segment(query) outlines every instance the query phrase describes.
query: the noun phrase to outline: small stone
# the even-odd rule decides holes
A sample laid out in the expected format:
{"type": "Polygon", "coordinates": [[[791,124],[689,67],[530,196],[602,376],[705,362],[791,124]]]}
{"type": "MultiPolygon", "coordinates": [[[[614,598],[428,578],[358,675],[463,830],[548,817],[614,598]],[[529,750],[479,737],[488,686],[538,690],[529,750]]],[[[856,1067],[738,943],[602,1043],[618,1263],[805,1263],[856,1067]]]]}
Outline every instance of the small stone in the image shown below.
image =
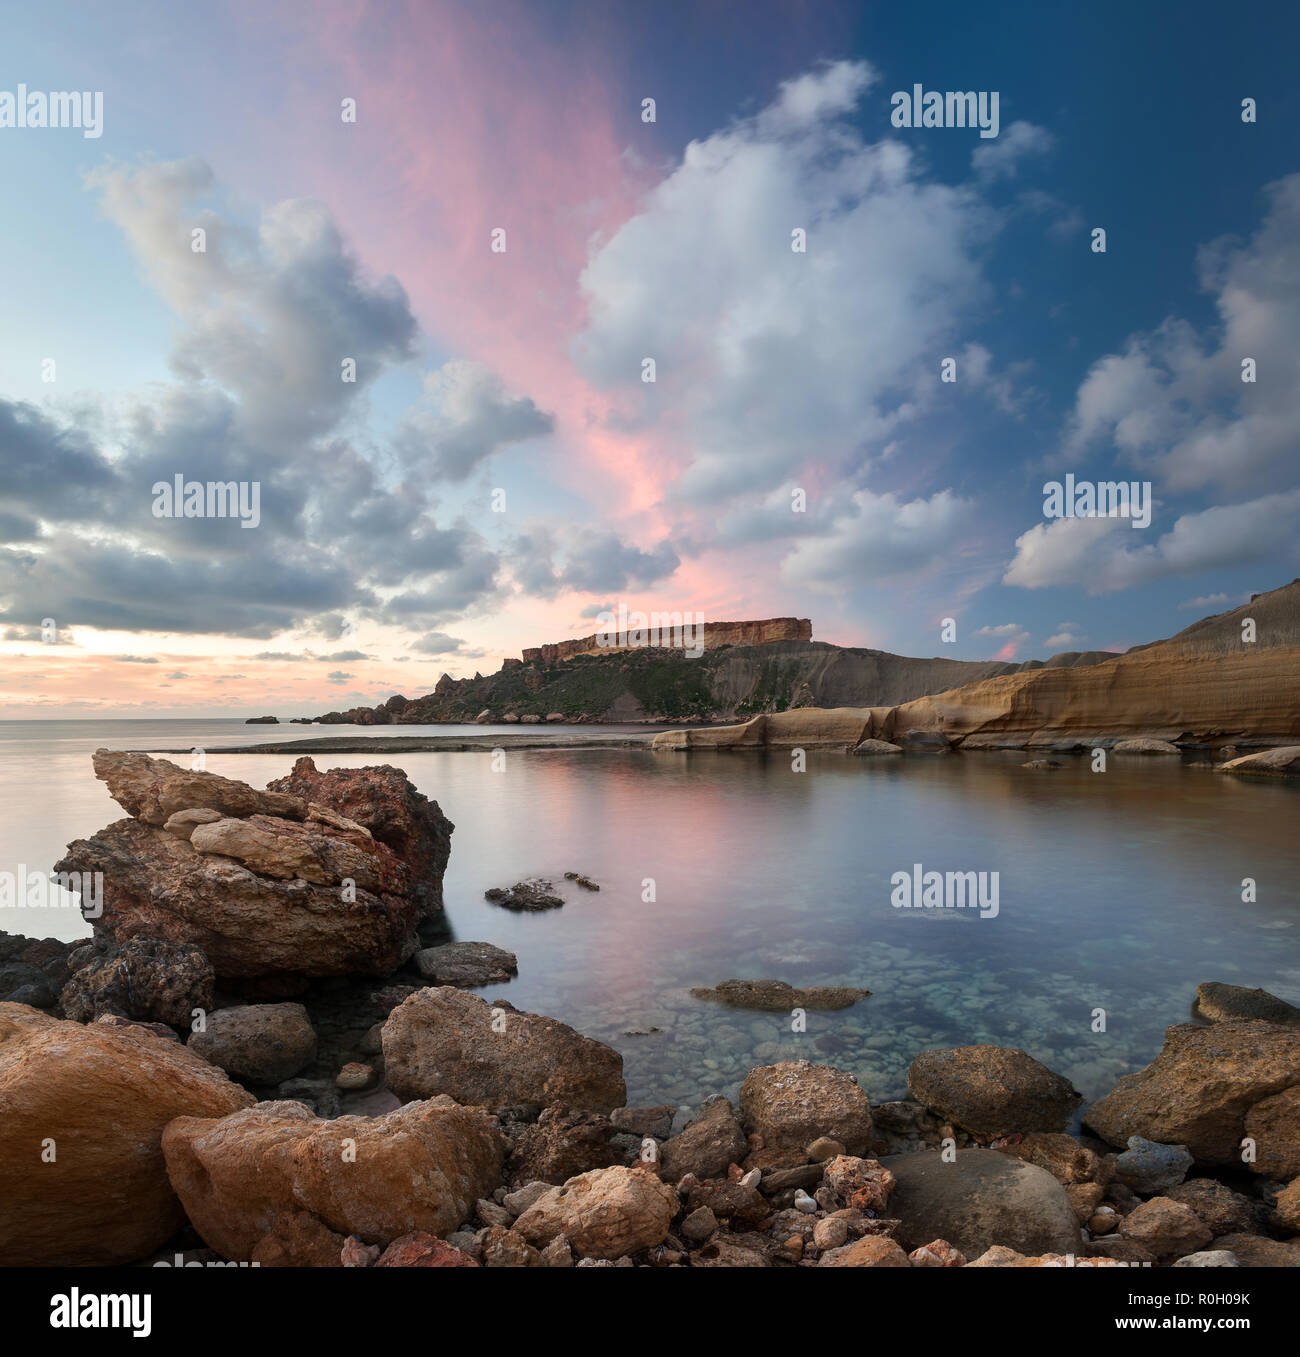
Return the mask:
{"type": "Polygon", "coordinates": [[[826,1251],[840,1247],[847,1242],[849,1231],[848,1223],[843,1217],[830,1216],[817,1221],[813,1234],[814,1243],[819,1250],[826,1251]]]}
{"type": "Polygon", "coordinates": [[[908,1256],[912,1266],[935,1267],[963,1267],[966,1263],[965,1256],[945,1240],[939,1239],[913,1250],[908,1256]]]}
{"type": "Polygon", "coordinates": [[[828,1137],[820,1137],[807,1146],[807,1153],[810,1159],[817,1162],[823,1162],[847,1154],[844,1146],[837,1141],[828,1137]]]}
{"type": "Polygon", "coordinates": [[[543,1180],[535,1180],[511,1192],[506,1192],[501,1199],[501,1205],[513,1216],[519,1216],[541,1196],[552,1188],[552,1184],[543,1180]]]}
{"type": "Polygon", "coordinates": [[[484,1198],[477,1201],[475,1207],[475,1218],[484,1226],[509,1226],[513,1219],[511,1212],[502,1205],[484,1198]]]}
{"type": "Polygon", "coordinates": [[[1209,1250],[1186,1255],[1173,1263],[1173,1267],[1240,1267],[1241,1265],[1236,1255],[1228,1250],[1209,1250]]]}
{"type": "Polygon", "coordinates": [[[382,1251],[379,1245],[367,1245],[356,1235],[350,1235],[344,1242],[340,1255],[340,1261],[343,1267],[367,1267],[373,1265],[380,1256],[382,1251]]]}
{"type": "Polygon", "coordinates": [[[370,1065],[358,1062],[349,1062],[341,1068],[335,1079],[335,1086],[342,1090],[361,1090],[369,1086],[375,1077],[375,1072],[370,1065]]]}
{"type": "Polygon", "coordinates": [[[1137,1135],[1129,1136],[1127,1151],[1119,1155],[1115,1162],[1115,1173],[1135,1191],[1146,1196],[1159,1194],[1182,1183],[1195,1160],[1184,1145],[1160,1144],[1137,1135]]]}
{"type": "Polygon", "coordinates": [[[690,1212],[683,1220],[680,1229],[683,1236],[693,1242],[702,1242],[715,1233],[718,1228],[718,1220],[711,1208],[707,1206],[702,1206],[690,1212]]]}
{"type": "Polygon", "coordinates": [[[1169,1198],[1157,1196],[1142,1204],[1124,1218],[1119,1230],[1123,1238],[1146,1248],[1159,1259],[1180,1257],[1201,1249],[1212,1241],[1212,1233],[1189,1207],[1169,1198]]]}
{"type": "Polygon", "coordinates": [[[541,1266],[553,1268],[566,1268],[574,1266],[574,1257],[568,1240],[564,1235],[559,1235],[543,1248],[539,1254],[541,1266]]]}
{"type": "Polygon", "coordinates": [[[796,1189],[794,1199],[794,1206],[796,1210],[811,1215],[816,1213],[818,1209],[817,1203],[802,1189],[796,1189]]]}

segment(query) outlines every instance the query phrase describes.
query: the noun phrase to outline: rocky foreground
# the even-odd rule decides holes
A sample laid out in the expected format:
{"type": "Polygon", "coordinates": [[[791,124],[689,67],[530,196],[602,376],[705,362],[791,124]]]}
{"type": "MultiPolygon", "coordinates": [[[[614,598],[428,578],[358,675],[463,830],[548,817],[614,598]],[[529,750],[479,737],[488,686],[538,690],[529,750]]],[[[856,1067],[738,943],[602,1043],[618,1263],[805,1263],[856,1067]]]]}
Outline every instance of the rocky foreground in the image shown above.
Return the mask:
{"type": "MultiPolygon", "coordinates": [[[[908,1100],[873,1104],[849,1071],[801,1060],[751,1069],[734,1102],[714,1096],[695,1109],[628,1107],[620,1054],[558,1021],[467,992],[509,979],[518,960],[490,943],[433,941],[451,825],[392,768],[317,772],[308,759],[265,791],[156,760],[100,753],[95,767],[130,817],[70,849],[67,862],[104,871],[105,912],[90,943],[0,940],[0,1265],[196,1263],[326,1267],[723,1266],[1300,1266],[1300,1011],[1267,993],[1208,983],[1197,993],[1197,1022],[1170,1027],[1158,1058],[1085,1110],[1070,1083],[1022,1051],[986,1046],[921,1051],[910,1066],[908,1100]],[[253,964],[249,937],[270,950],[274,966],[253,964]]],[[[760,1008],[809,1000],[830,1008],[858,1001],[865,991],[793,991],[774,981],[725,981],[701,1000],[760,1008]]]]}

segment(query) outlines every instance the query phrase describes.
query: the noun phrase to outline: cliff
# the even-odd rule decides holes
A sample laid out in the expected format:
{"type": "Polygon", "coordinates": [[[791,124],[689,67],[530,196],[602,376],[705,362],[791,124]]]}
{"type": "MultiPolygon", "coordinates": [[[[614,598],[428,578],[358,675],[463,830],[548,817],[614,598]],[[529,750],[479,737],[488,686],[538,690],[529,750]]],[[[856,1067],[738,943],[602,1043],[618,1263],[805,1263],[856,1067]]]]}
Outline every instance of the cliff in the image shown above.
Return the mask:
{"type": "MultiPolygon", "coordinates": [[[[806,640],[774,640],[758,645],[715,644],[694,660],[677,649],[647,648],[597,651],[547,659],[508,662],[495,675],[459,680],[444,676],[431,694],[415,699],[397,696],[377,708],[327,714],[320,722],[370,725],[472,722],[486,712],[485,721],[510,721],[559,715],[566,720],[592,722],[676,721],[717,722],[794,708],[863,705],[895,706],[969,681],[1045,667],[1039,660],[1020,665],[996,661],[974,662],[936,658],[914,659],[865,648],[847,648],[806,640]]],[[[1087,665],[1111,658],[1106,652],[1071,652],[1054,657],[1047,665],[1087,665]]]]}
{"type": "MultiPolygon", "coordinates": [[[[692,633],[693,643],[707,649],[736,645],[761,645],[779,641],[810,641],[813,634],[810,619],[776,618],[750,621],[705,623],[692,633]]],[[[637,647],[617,644],[609,634],[599,633],[587,637],[552,643],[522,650],[522,662],[551,664],[581,655],[600,654],[637,647]]],[[[649,614],[647,621],[650,626],[662,632],[673,632],[675,645],[682,634],[682,614],[649,614]]]]}
{"type": "Polygon", "coordinates": [[[892,704],[833,702],[818,704],[835,710],[790,712],[737,726],[664,734],[654,741],[658,748],[780,746],[797,743],[850,747],[868,737],[921,748],[952,744],[964,748],[1062,748],[1140,735],[1193,744],[1288,744],[1300,734],[1300,580],[1224,613],[1201,620],[1176,635],[1091,664],[1026,667],[892,704]],[[1253,620],[1255,640],[1243,640],[1244,623],[1253,620]]]}

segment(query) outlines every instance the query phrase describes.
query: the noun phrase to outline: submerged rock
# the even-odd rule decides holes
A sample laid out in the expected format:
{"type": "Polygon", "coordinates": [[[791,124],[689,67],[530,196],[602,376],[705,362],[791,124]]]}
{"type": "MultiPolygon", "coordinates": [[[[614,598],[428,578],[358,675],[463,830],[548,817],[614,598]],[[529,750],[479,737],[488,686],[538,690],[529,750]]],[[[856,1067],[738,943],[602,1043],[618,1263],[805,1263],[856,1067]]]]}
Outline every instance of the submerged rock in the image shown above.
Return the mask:
{"type": "Polygon", "coordinates": [[[541,911],[561,907],[565,902],[554,890],[553,883],[539,878],[521,880],[508,888],[492,888],[484,892],[485,899],[517,912],[541,911]]]}
{"type": "Polygon", "coordinates": [[[868,990],[849,987],[828,987],[795,988],[781,980],[747,980],[729,979],[712,988],[692,988],[692,997],[719,1002],[734,1007],[764,1011],[791,1011],[796,1008],[820,1010],[840,1010],[851,1006],[872,993],[868,990]]]}
{"type": "Polygon", "coordinates": [[[1300,744],[1260,751],[1235,758],[1218,766],[1217,771],[1237,773],[1255,773],[1277,775],[1300,775],[1300,744]]]}
{"type": "Polygon", "coordinates": [[[498,1108],[527,1104],[544,1108],[559,1103],[576,1110],[607,1111],[626,1102],[621,1056],[611,1048],[551,1018],[520,1011],[502,1000],[493,1006],[465,991],[445,986],[417,991],[394,1009],[383,1026],[382,1043],[388,1086],[403,1100],[445,1093],[464,1103],[498,1108]]]}
{"type": "Polygon", "coordinates": [[[184,1214],[166,1174],[162,1146],[163,1129],[177,1116],[221,1116],[253,1103],[253,1096],[173,1040],[160,1039],[141,1026],[100,1022],[89,1025],[55,1019],[26,1006],[3,1003],[0,1012],[0,1266],[64,1266],[123,1265],[138,1261],[166,1242],[184,1222],[184,1214]]]}
{"type": "Polygon", "coordinates": [[[275,1265],[319,1265],[332,1247],[336,1266],[347,1235],[385,1247],[415,1231],[446,1235],[468,1218],[477,1199],[491,1193],[498,1183],[507,1142],[484,1112],[456,1105],[449,1097],[408,1104],[379,1118],[345,1117],[323,1122],[297,1102],[268,1102],[217,1120],[182,1115],[168,1125],[163,1140],[167,1171],[190,1220],[204,1240],[228,1259],[275,1265]]]}
{"type": "Polygon", "coordinates": [[[1205,982],[1197,986],[1197,997],[1194,1007],[1195,1014],[1213,1023],[1236,1018],[1254,1018],[1284,1025],[1300,1027],[1300,1009],[1261,989],[1254,989],[1217,982],[1205,982]]]}
{"type": "Polygon", "coordinates": [[[1136,737],[1119,740],[1112,747],[1111,752],[1117,754],[1178,755],[1182,752],[1177,745],[1165,740],[1153,738],[1136,737]]]}

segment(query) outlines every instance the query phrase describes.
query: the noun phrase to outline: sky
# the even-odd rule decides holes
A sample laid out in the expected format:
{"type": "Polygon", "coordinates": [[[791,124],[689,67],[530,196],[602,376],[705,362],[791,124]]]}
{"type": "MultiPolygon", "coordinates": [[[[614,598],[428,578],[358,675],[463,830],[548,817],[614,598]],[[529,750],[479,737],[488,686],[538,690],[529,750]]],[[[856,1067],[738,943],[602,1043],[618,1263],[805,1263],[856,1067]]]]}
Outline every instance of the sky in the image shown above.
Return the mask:
{"type": "Polygon", "coordinates": [[[1300,98],[1292,69],[1300,12],[1292,5],[1154,4],[911,6],[814,0],[675,3],[218,3],[199,8],[132,0],[109,6],[52,2],[7,10],[0,99],[0,717],[315,714],[430,691],[441,674],[489,673],[524,647],[594,632],[601,610],[695,611],[704,621],[809,616],[815,639],[912,655],[1019,660],[1148,642],[1300,575],[1300,98]],[[1149,486],[1151,517],[1046,518],[1044,485],[1065,478],[1149,486]],[[898,125],[896,92],[997,92],[998,128],[898,125]],[[5,91],[101,93],[100,128],[6,126],[5,91]],[[169,516],[158,486],[240,485],[245,517],[169,516]]]}

